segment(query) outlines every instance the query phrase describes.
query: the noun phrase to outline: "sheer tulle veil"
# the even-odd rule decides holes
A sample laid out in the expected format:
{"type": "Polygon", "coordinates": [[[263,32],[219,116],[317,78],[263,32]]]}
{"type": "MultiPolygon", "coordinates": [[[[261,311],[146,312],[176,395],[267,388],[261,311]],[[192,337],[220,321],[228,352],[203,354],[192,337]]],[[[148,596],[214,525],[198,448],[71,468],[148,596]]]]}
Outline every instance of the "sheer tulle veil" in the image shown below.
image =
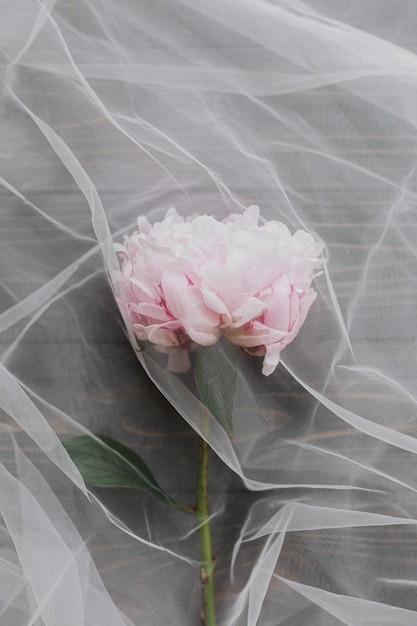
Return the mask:
{"type": "Polygon", "coordinates": [[[2,412],[0,459],[0,623],[9,626],[133,626],[190,626],[199,623],[198,539],[194,519],[140,492],[93,490],[85,484],[60,442],[79,433],[108,434],[137,449],[167,490],[191,501],[195,483],[196,433],[202,433],[201,404],[187,379],[167,370],[165,355],[151,349],[134,353],[115,304],[109,277],[119,264],[112,244],[134,229],[139,214],[158,221],[171,206],[186,217],[198,213],[222,217],[256,204],[264,220],[281,220],[292,230],[304,228],[325,244],[326,263],[314,286],[318,295],[300,335],[285,351],[274,375],[263,377],[259,360],[241,357],[231,439],[213,419],[207,434],[212,451],[210,491],[219,623],[225,626],[415,625],[417,621],[417,428],[416,424],[417,196],[417,6],[413,0],[367,0],[339,3],[328,0],[154,0],[1,0],[1,157],[0,405],[2,412]]]}

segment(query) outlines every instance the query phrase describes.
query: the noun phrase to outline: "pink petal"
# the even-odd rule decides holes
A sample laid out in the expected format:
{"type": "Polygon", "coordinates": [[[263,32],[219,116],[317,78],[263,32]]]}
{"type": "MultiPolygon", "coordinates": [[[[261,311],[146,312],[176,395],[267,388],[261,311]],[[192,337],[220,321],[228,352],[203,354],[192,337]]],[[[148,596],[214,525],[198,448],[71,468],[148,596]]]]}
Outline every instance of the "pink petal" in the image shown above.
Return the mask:
{"type": "Polygon", "coordinates": [[[238,328],[246,324],[250,321],[260,316],[265,308],[265,304],[258,298],[254,297],[250,297],[245,304],[238,309],[233,311],[233,317],[237,321],[235,321],[229,325],[234,328],[238,328]]]}
{"type": "Polygon", "coordinates": [[[287,337],[288,333],[276,329],[272,329],[260,323],[255,321],[250,329],[245,327],[236,329],[228,328],[224,331],[226,336],[233,344],[246,348],[251,348],[263,345],[267,345],[279,342],[283,340],[287,337]]]}
{"type": "Polygon", "coordinates": [[[174,330],[167,328],[168,324],[164,325],[156,325],[148,327],[148,337],[149,341],[158,345],[167,346],[175,346],[180,345],[181,341],[175,328],[174,330]]]}
{"type": "Polygon", "coordinates": [[[305,296],[299,299],[299,305],[297,313],[297,317],[289,334],[288,337],[287,343],[290,343],[296,336],[303,325],[305,321],[311,306],[317,297],[317,293],[312,290],[312,291],[305,296]]]}
{"type": "Polygon", "coordinates": [[[263,320],[266,326],[279,329],[287,332],[291,329],[290,310],[290,305],[291,287],[287,278],[283,276],[276,281],[272,286],[272,290],[269,294],[265,296],[264,300],[266,307],[263,320]]]}
{"type": "Polygon", "coordinates": [[[138,300],[145,300],[146,302],[151,301],[156,301],[156,294],[142,282],[137,279],[133,277],[130,277],[130,282],[132,286],[133,291],[138,300]]]}
{"type": "Polygon", "coordinates": [[[167,269],[162,276],[161,284],[168,310],[178,319],[185,330],[192,340],[201,345],[211,345],[217,342],[220,335],[219,322],[220,324],[220,316],[211,310],[205,305],[200,286],[190,285],[187,276],[183,273],[176,270],[167,269]]]}
{"type": "Polygon", "coordinates": [[[226,305],[221,298],[209,290],[204,288],[201,288],[202,297],[206,306],[216,313],[223,315],[230,315],[228,309],[226,305]]]}
{"type": "Polygon", "coordinates": [[[271,375],[275,370],[280,360],[280,355],[281,349],[279,344],[274,344],[272,345],[266,346],[266,351],[263,363],[263,367],[262,372],[265,376],[271,375]]]}
{"type": "Polygon", "coordinates": [[[155,304],[149,303],[142,303],[138,304],[132,303],[131,306],[131,310],[139,315],[147,317],[152,319],[156,321],[166,322],[171,320],[164,308],[155,304]]]}

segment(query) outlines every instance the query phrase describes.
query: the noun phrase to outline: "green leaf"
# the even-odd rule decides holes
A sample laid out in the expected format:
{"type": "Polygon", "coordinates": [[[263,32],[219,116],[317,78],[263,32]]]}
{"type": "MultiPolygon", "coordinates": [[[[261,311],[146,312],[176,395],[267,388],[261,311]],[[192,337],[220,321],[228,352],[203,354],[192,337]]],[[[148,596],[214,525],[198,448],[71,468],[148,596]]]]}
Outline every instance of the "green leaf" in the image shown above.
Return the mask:
{"type": "Polygon", "coordinates": [[[214,346],[202,347],[196,352],[195,369],[195,381],[203,403],[230,436],[233,432],[233,406],[236,389],[237,377],[236,352],[233,346],[228,342],[224,340],[219,342],[214,346]]]}
{"type": "Polygon", "coordinates": [[[95,438],[88,436],[81,436],[65,441],[63,445],[84,479],[90,485],[100,487],[124,487],[140,489],[153,495],[162,501],[177,506],[177,503],[164,493],[150,470],[143,460],[134,452],[119,442],[107,436],[99,436],[95,438]]]}

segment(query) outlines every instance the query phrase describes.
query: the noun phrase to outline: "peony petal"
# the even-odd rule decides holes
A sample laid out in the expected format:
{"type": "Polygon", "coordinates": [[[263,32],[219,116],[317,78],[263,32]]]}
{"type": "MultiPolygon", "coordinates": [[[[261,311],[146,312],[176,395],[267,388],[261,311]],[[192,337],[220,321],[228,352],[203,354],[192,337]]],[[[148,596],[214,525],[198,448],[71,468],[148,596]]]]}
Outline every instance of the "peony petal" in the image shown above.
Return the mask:
{"type": "Polygon", "coordinates": [[[225,336],[234,344],[244,348],[253,348],[259,346],[273,344],[287,339],[288,333],[280,330],[270,328],[258,322],[254,322],[250,328],[242,328],[234,329],[229,327],[225,331],[225,336]]]}
{"type": "Polygon", "coordinates": [[[157,297],[155,293],[142,282],[135,278],[130,276],[130,282],[132,286],[134,292],[138,299],[138,300],[153,301],[157,300],[157,297]]]}
{"type": "Polygon", "coordinates": [[[298,315],[288,336],[287,344],[289,343],[295,338],[305,321],[308,313],[312,305],[315,300],[317,295],[315,291],[311,290],[305,297],[300,298],[299,302],[298,315]]]}
{"type": "Polygon", "coordinates": [[[141,303],[137,304],[133,302],[130,306],[132,311],[137,314],[143,316],[150,318],[156,321],[167,322],[173,320],[169,316],[164,308],[155,304],[149,303],[141,303]]]}
{"type": "Polygon", "coordinates": [[[178,346],[181,342],[177,333],[176,332],[160,326],[156,325],[155,327],[148,327],[148,337],[149,341],[158,345],[167,346],[178,346]]]}
{"type": "Polygon", "coordinates": [[[138,228],[140,233],[146,235],[144,236],[149,236],[152,230],[152,227],[150,223],[147,218],[143,216],[139,216],[138,221],[137,219],[138,228]]]}
{"type": "Polygon", "coordinates": [[[281,350],[279,344],[274,344],[266,347],[266,351],[263,363],[262,373],[266,376],[271,375],[275,370],[279,363],[280,359],[280,354],[281,350]]]}
{"type": "Polygon", "coordinates": [[[125,246],[121,244],[117,243],[114,243],[114,249],[116,253],[119,253],[125,255],[123,256],[127,256],[128,254],[128,252],[125,246]]]}
{"type": "Polygon", "coordinates": [[[148,340],[148,336],[147,327],[143,325],[138,323],[134,323],[133,325],[133,329],[136,336],[139,340],[148,340]]]}
{"type": "Polygon", "coordinates": [[[201,345],[211,345],[217,342],[220,335],[220,316],[211,310],[205,305],[202,293],[200,287],[190,284],[187,276],[181,272],[169,269],[163,273],[161,284],[168,310],[180,321],[186,332],[195,342],[201,345]]]}
{"type": "Polygon", "coordinates": [[[282,276],[272,284],[272,290],[265,296],[264,301],[266,306],[263,318],[264,324],[267,326],[288,332],[291,328],[290,311],[290,307],[291,287],[286,276],[282,276]]]}
{"type": "Polygon", "coordinates": [[[231,317],[229,311],[226,305],[221,298],[209,290],[204,288],[201,288],[202,297],[204,302],[207,307],[216,313],[223,315],[229,316],[231,320],[231,317]]]}
{"type": "Polygon", "coordinates": [[[236,231],[243,231],[241,230],[252,231],[258,229],[259,217],[260,210],[259,207],[260,206],[252,205],[245,210],[243,214],[233,214],[228,217],[225,222],[228,226],[228,228],[231,232],[236,231]]]}
{"type": "Polygon", "coordinates": [[[162,346],[179,346],[182,342],[181,337],[178,331],[182,330],[178,322],[176,321],[169,322],[162,324],[156,324],[146,325],[138,323],[133,323],[133,328],[136,336],[141,340],[147,340],[162,346]]]}
{"type": "Polygon", "coordinates": [[[254,297],[250,297],[246,303],[238,309],[234,310],[232,314],[235,321],[229,325],[233,328],[238,328],[244,325],[253,320],[261,315],[265,308],[265,304],[258,298],[254,297]]]}

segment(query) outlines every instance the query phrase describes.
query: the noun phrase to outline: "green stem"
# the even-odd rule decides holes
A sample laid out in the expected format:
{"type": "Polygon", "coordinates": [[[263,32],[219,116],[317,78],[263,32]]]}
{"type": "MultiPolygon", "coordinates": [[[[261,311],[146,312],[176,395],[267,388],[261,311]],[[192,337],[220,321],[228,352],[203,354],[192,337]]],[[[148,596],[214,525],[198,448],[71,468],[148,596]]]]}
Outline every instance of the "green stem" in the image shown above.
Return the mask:
{"type": "Polygon", "coordinates": [[[200,437],[199,446],[198,459],[197,496],[197,517],[199,526],[201,559],[200,576],[202,590],[204,611],[204,622],[205,626],[216,626],[216,621],[214,597],[214,584],[213,575],[214,565],[212,553],[209,522],[207,477],[208,471],[208,443],[200,437]]]}

